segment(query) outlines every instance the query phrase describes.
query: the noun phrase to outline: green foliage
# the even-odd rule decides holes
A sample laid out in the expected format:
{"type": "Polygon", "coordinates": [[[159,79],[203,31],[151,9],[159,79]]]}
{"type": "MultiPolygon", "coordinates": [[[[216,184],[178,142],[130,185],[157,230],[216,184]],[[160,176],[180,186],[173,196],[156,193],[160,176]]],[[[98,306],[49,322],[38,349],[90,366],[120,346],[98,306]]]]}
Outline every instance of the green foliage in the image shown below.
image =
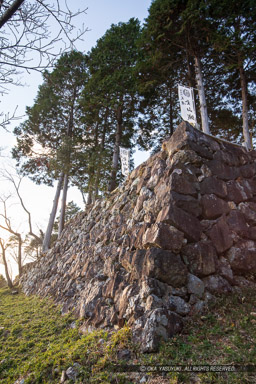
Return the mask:
{"type": "MultiPolygon", "coordinates": [[[[133,383],[132,374],[127,372],[115,372],[115,366],[124,364],[133,365],[224,365],[237,364],[243,365],[254,364],[256,358],[254,345],[255,337],[255,312],[254,291],[246,290],[240,293],[217,299],[216,303],[211,305],[204,313],[195,317],[187,323],[183,332],[162,345],[158,353],[141,355],[138,351],[140,347],[132,342],[130,329],[126,326],[119,331],[110,333],[100,330],[85,334],[80,333],[79,328],[81,324],[81,320],[76,320],[70,315],[62,316],[59,308],[54,305],[51,300],[42,300],[36,297],[26,297],[22,294],[14,295],[7,289],[0,289],[0,337],[1,341],[0,360],[0,383],[11,384],[16,380],[23,377],[26,384],[53,383],[59,383],[62,371],[76,363],[80,364],[77,383],[133,383]],[[125,349],[129,349],[131,353],[131,359],[127,361],[120,360],[117,353],[125,349]],[[70,326],[76,324],[76,329],[70,326]]],[[[255,383],[255,372],[225,373],[199,373],[195,375],[188,372],[167,373],[165,377],[172,384],[189,383],[196,379],[203,384],[213,383],[224,384],[229,384],[255,383]]],[[[145,373],[137,374],[140,380],[145,373]]],[[[153,374],[146,374],[149,378],[153,374]]]]}
{"type": "MultiPolygon", "coordinates": [[[[25,174],[30,175],[35,182],[51,184],[57,179],[61,171],[70,174],[72,184],[77,186],[83,194],[88,193],[90,203],[107,190],[110,179],[122,180],[118,155],[119,145],[130,148],[137,144],[144,149],[155,151],[159,150],[162,140],[173,133],[174,129],[181,121],[177,90],[178,83],[192,87],[196,86],[194,58],[201,60],[211,132],[223,138],[241,143],[242,138],[241,77],[238,72],[243,70],[247,84],[247,101],[243,98],[249,109],[250,129],[255,126],[256,64],[256,17],[254,4],[251,0],[226,1],[214,0],[210,2],[198,0],[153,0],[149,10],[149,14],[142,29],[138,20],[133,18],[126,23],[120,23],[111,26],[87,55],[74,51],[61,57],[52,73],[46,72],[33,107],[27,109],[28,120],[15,129],[17,144],[13,151],[13,155],[25,174]]],[[[200,124],[199,102],[196,91],[196,104],[198,121],[200,124]]]]}
{"type": "MultiPolygon", "coordinates": [[[[254,297],[255,293],[252,289],[225,297],[218,298],[216,302],[211,304],[204,313],[195,317],[188,322],[185,327],[182,334],[175,337],[168,343],[163,343],[159,353],[154,355],[145,355],[142,360],[144,364],[177,365],[231,365],[235,364],[244,366],[255,364],[256,354],[254,346],[254,341],[256,336],[255,327],[255,306],[254,297]]],[[[256,372],[238,373],[198,373],[196,379],[194,374],[184,373],[170,373],[167,375],[171,383],[188,383],[197,380],[202,384],[213,383],[223,384],[226,383],[235,384],[242,383],[254,383],[256,376],[256,372]]]]}
{"type": "MultiPolygon", "coordinates": [[[[220,68],[213,56],[208,37],[209,22],[207,17],[208,9],[207,3],[193,0],[189,1],[167,0],[154,0],[149,10],[149,15],[144,26],[140,42],[141,54],[137,67],[139,78],[139,86],[144,98],[141,107],[143,115],[139,122],[142,133],[139,143],[142,147],[148,144],[156,151],[160,149],[162,139],[172,134],[175,128],[181,121],[177,90],[179,84],[195,87],[196,83],[195,74],[195,58],[203,63],[203,74],[207,90],[209,84],[216,84],[216,68],[220,68]]],[[[196,93],[197,116],[200,123],[199,102],[196,93]]],[[[215,86],[215,99],[218,94],[215,86]]]]}
{"type": "Polygon", "coordinates": [[[17,143],[12,153],[23,173],[30,176],[35,182],[39,183],[43,182],[51,185],[53,181],[57,179],[61,171],[65,173],[74,174],[80,166],[78,154],[81,158],[84,131],[80,118],[79,98],[87,78],[86,57],[81,52],[73,51],[68,54],[64,54],[58,61],[53,71],[50,73],[46,71],[43,76],[44,82],[40,87],[33,107],[27,108],[27,120],[14,130],[14,133],[17,137],[17,143]]]}
{"type": "Polygon", "coordinates": [[[138,20],[132,19],[125,23],[121,23],[112,26],[98,42],[88,55],[73,51],[62,56],[51,73],[46,71],[33,107],[27,109],[27,120],[14,130],[17,139],[17,143],[12,153],[23,173],[30,176],[34,182],[52,185],[62,172],[69,175],[72,184],[78,187],[83,194],[87,193],[95,199],[107,189],[112,165],[111,160],[116,140],[116,130],[119,125],[121,145],[130,148],[133,144],[135,137],[135,119],[137,111],[137,92],[134,69],[138,56],[136,42],[140,33],[140,25],[138,20]]]}
{"type": "Polygon", "coordinates": [[[12,296],[10,291],[6,289],[0,291],[0,300],[1,304],[0,319],[1,326],[0,331],[1,344],[0,357],[0,382],[12,383],[19,378],[24,377],[26,383],[60,383],[61,372],[77,362],[81,365],[78,382],[89,382],[96,383],[110,382],[112,375],[111,371],[102,373],[102,368],[112,363],[117,363],[117,348],[130,346],[130,331],[126,328],[112,335],[100,330],[83,335],[79,331],[80,321],[73,318],[69,315],[62,316],[59,308],[54,305],[50,300],[41,300],[35,297],[26,297],[22,294],[12,296]],[[69,326],[76,323],[76,329],[69,326]]]}
{"type": "MultiPolygon", "coordinates": [[[[154,151],[159,150],[159,146],[164,137],[169,136],[173,133],[175,125],[180,122],[177,89],[178,82],[184,83],[187,81],[186,56],[182,55],[182,48],[174,43],[174,38],[181,27],[179,13],[184,7],[184,2],[178,2],[166,0],[155,0],[152,4],[149,10],[149,14],[142,31],[141,37],[138,43],[140,54],[136,69],[138,77],[138,85],[142,98],[140,104],[140,108],[142,115],[139,121],[139,125],[141,133],[138,139],[139,145],[144,149],[152,148],[154,151]]],[[[177,38],[182,41],[180,34],[177,38]]]]}
{"type": "MultiPolygon", "coordinates": [[[[140,108],[143,114],[139,123],[142,135],[139,140],[140,146],[159,149],[158,139],[170,134],[179,121],[179,110],[177,92],[177,83],[195,87],[194,57],[199,56],[203,65],[203,73],[211,131],[223,138],[240,142],[242,129],[241,87],[238,70],[239,66],[238,55],[243,62],[248,85],[248,105],[252,128],[254,123],[255,105],[255,53],[256,34],[255,21],[255,8],[251,1],[219,1],[203,2],[199,0],[180,1],[176,0],[153,0],[142,33],[140,44],[140,59],[137,66],[139,77],[139,86],[144,98],[140,108]]],[[[197,116],[200,123],[197,95],[196,91],[197,116]]]]}
{"type": "MultiPolygon", "coordinates": [[[[112,166],[111,162],[117,139],[117,131],[119,136],[119,144],[127,148],[131,148],[133,144],[136,133],[136,124],[135,119],[138,112],[138,101],[137,88],[134,69],[138,58],[138,51],[136,43],[140,34],[140,25],[138,19],[131,19],[126,23],[121,23],[114,25],[98,40],[96,45],[88,55],[88,64],[90,75],[88,82],[83,93],[83,106],[84,120],[88,128],[88,136],[94,138],[92,150],[89,160],[89,164],[93,164],[90,174],[91,183],[97,194],[97,189],[105,190],[109,181],[112,166]]],[[[117,178],[120,180],[120,172],[117,178]]]]}
{"type": "Polygon", "coordinates": [[[98,82],[98,87],[108,98],[109,106],[115,108],[121,102],[125,102],[124,97],[126,96],[131,100],[136,91],[136,86],[134,82],[133,67],[136,62],[138,56],[138,52],[136,48],[136,41],[138,38],[140,31],[140,25],[138,19],[131,19],[126,23],[120,23],[116,25],[112,24],[110,29],[97,41],[97,45],[92,49],[89,55],[89,66],[92,77],[92,82],[98,82]]]}
{"type": "Polygon", "coordinates": [[[256,11],[255,4],[249,0],[243,1],[223,1],[215,0],[211,2],[210,13],[211,22],[213,27],[209,38],[214,49],[217,53],[221,53],[225,75],[225,79],[226,87],[224,88],[225,94],[222,91],[223,97],[226,97],[234,116],[241,118],[241,99],[243,99],[243,107],[249,110],[248,113],[244,111],[243,119],[250,119],[250,128],[252,129],[254,125],[255,105],[255,86],[256,80],[255,76],[256,60],[255,48],[256,42],[256,11]],[[242,76],[246,84],[244,84],[246,94],[241,97],[242,83],[242,76]]]}
{"type": "MultiPolygon", "coordinates": [[[[77,213],[82,211],[80,207],[75,203],[73,201],[69,201],[71,202],[68,202],[67,207],[66,205],[65,218],[66,222],[70,220],[73,216],[77,214],[77,213]]],[[[53,228],[55,232],[58,232],[59,223],[60,217],[58,216],[55,221],[54,226],[53,228]]]]}

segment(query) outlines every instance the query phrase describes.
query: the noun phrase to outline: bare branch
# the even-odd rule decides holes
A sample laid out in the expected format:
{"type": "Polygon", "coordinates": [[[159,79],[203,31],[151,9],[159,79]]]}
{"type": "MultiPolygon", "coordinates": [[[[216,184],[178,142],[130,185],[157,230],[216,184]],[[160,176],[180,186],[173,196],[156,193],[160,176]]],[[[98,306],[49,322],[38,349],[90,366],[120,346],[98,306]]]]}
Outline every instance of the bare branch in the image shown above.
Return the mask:
{"type": "Polygon", "coordinates": [[[2,116],[2,120],[0,120],[0,127],[4,128],[8,133],[9,131],[7,127],[11,122],[18,120],[24,116],[16,116],[17,106],[16,107],[13,113],[10,116],[10,113],[5,114],[1,113],[0,116],[1,118],[2,116]]]}
{"type": "Polygon", "coordinates": [[[2,258],[5,269],[5,273],[7,281],[8,287],[10,288],[14,287],[13,286],[10,276],[7,260],[6,255],[6,250],[8,246],[8,244],[7,246],[1,238],[0,239],[0,245],[2,252],[2,258]]]}
{"type": "MultiPolygon", "coordinates": [[[[26,207],[24,203],[24,201],[20,193],[20,186],[23,179],[23,176],[21,176],[16,173],[16,177],[17,179],[16,181],[14,175],[9,172],[9,171],[5,169],[5,170],[0,172],[0,175],[6,180],[7,180],[12,183],[21,205],[23,209],[26,213],[28,217],[29,235],[35,238],[38,242],[42,240],[33,232],[32,225],[31,213],[30,212],[26,207]]],[[[7,215],[6,212],[6,204],[4,201],[5,213],[5,219],[7,215]]],[[[10,224],[8,227],[10,228],[10,224]]]]}
{"type": "MultiPolygon", "coordinates": [[[[67,1],[63,1],[60,5],[58,0],[51,1],[35,0],[31,3],[24,0],[5,0],[5,8],[0,9],[0,91],[4,92],[8,91],[5,86],[9,84],[17,84],[15,77],[22,71],[35,71],[40,72],[53,67],[55,62],[61,54],[74,48],[75,43],[80,40],[88,29],[83,26],[79,29],[76,24],[76,18],[86,13],[87,8],[73,13],[68,6],[67,1]],[[49,23],[53,21],[53,26],[49,23]]],[[[1,126],[5,127],[5,123],[1,126]]]]}
{"type": "Polygon", "coordinates": [[[2,214],[0,214],[0,217],[3,217],[5,222],[5,225],[0,224],[0,228],[1,228],[7,231],[13,235],[14,235],[17,241],[18,247],[18,254],[17,259],[19,274],[20,277],[22,273],[22,246],[23,242],[21,234],[13,229],[10,219],[7,214],[7,207],[6,202],[10,196],[6,197],[8,198],[4,198],[0,197],[0,201],[1,201],[3,205],[3,209],[4,213],[2,214]]]}
{"type": "Polygon", "coordinates": [[[19,8],[25,0],[15,0],[11,5],[5,12],[0,19],[0,28],[2,28],[6,22],[8,22],[19,8]]]}

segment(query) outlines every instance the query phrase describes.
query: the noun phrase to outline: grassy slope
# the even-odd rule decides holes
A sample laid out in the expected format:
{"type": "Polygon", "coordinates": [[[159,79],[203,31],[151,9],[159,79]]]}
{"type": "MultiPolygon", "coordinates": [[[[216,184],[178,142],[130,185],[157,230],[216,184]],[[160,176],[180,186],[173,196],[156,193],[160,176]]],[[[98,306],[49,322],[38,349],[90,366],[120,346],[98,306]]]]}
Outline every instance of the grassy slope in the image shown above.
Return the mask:
{"type": "MultiPolygon", "coordinates": [[[[59,308],[48,300],[42,300],[35,297],[26,297],[22,294],[13,295],[6,289],[0,289],[0,383],[13,383],[19,378],[24,377],[26,383],[60,383],[61,373],[75,362],[80,363],[79,374],[76,383],[137,383],[145,374],[114,373],[108,368],[110,364],[120,364],[121,360],[118,356],[118,351],[128,348],[131,352],[131,360],[125,363],[132,364],[186,364],[252,364],[256,362],[255,339],[256,334],[255,299],[255,292],[249,291],[219,299],[215,305],[202,315],[192,320],[185,328],[183,334],[162,345],[158,354],[139,355],[138,347],[132,343],[129,329],[125,328],[116,333],[109,334],[99,331],[86,335],[79,333],[79,320],[76,321],[76,328],[72,329],[69,325],[75,321],[71,316],[61,316],[59,308]]],[[[173,384],[178,383],[256,383],[256,373],[247,373],[201,373],[197,375],[189,373],[167,373],[164,382],[173,384]]]]}

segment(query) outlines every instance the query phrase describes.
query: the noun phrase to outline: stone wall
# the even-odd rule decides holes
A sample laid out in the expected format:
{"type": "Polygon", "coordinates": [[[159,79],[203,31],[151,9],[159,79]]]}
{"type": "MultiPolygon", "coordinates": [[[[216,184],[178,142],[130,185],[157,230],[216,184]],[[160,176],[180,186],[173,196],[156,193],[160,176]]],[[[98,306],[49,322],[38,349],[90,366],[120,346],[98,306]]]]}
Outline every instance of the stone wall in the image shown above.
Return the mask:
{"type": "Polygon", "coordinates": [[[100,200],[67,224],[61,238],[50,251],[37,262],[25,268],[21,283],[26,294],[37,294],[43,296],[52,296],[63,308],[63,312],[71,311],[84,320],[84,329],[96,327],[119,328],[126,322],[133,328],[134,337],[139,340],[143,351],[156,351],[160,338],[166,339],[181,330],[185,317],[199,313],[216,294],[231,293],[242,285],[252,284],[256,269],[256,151],[248,152],[243,148],[206,135],[183,122],[171,138],[163,144],[163,150],[152,157],[132,172],[125,184],[113,192],[108,199],[100,200]]]}

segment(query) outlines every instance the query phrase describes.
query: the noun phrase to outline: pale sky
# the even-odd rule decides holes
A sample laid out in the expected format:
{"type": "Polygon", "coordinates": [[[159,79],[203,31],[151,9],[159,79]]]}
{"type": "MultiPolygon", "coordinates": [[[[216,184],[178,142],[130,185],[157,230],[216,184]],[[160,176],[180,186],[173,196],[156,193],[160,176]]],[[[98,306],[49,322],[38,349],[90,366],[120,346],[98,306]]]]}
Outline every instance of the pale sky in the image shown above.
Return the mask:
{"type": "MultiPolygon", "coordinates": [[[[131,0],[127,1],[119,0],[69,0],[68,3],[72,5],[73,10],[88,8],[86,16],[77,21],[77,25],[82,22],[89,30],[84,36],[84,41],[77,43],[76,48],[87,53],[100,37],[110,28],[111,24],[116,24],[120,22],[127,22],[131,17],[138,18],[142,23],[147,16],[151,0],[131,0]]],[[[25,107],[33,105],[33,101],[36,96],[38,88],[42,81],[40,74],[31,72],[30,74],[26,73],[21,76],[21,81],[26,86],[11,86],[7,95],[0,95],[0,112],[5,114],[13,112],[17,106],[16,116],[25,116],[25,107]]],[[[21,191],[25,203],[32,215],[35,231],[37,226],[45,230],[50,212],[55,191],[55,189],[43,185],[39,186],[27,179],[23,181],[21,191]]],[[[8,158],[11,149],[15,143],[15,137],[10,133],[6,132],[0,127],[0,147],[5,149],[1,152],[0,165],[0,169],[7,166],[12,160],[8,158]]],[[[22,229],[26,223],[25,218],[20,209],[14,197],[11,206],[9,209],[11,219],[14,224],[15,229],[22,229]]],[[[73,200],[83,208],[82,200],[78,191],[73,188],[68,191],[68,201],[73,200]]],[[[0,196],[8,194],[12,192],[12,187],[7,183],[0,180],[0,196]]],[[[135,167],[148,158],[148,153],[137,153],[135,156],[135,167]]],[[[10,132],[17,125],[22,121],[22,119],[11,124],[8,128],[10,132]]],[[[5,238],[9,235],[0,229],[0,237],[5,238]]],[[[4,271],[3,266],[0,264],[0,274],[4,271]]],[[[16,273],[16,269],[12,266],[14,276],[16,273]]]]}

